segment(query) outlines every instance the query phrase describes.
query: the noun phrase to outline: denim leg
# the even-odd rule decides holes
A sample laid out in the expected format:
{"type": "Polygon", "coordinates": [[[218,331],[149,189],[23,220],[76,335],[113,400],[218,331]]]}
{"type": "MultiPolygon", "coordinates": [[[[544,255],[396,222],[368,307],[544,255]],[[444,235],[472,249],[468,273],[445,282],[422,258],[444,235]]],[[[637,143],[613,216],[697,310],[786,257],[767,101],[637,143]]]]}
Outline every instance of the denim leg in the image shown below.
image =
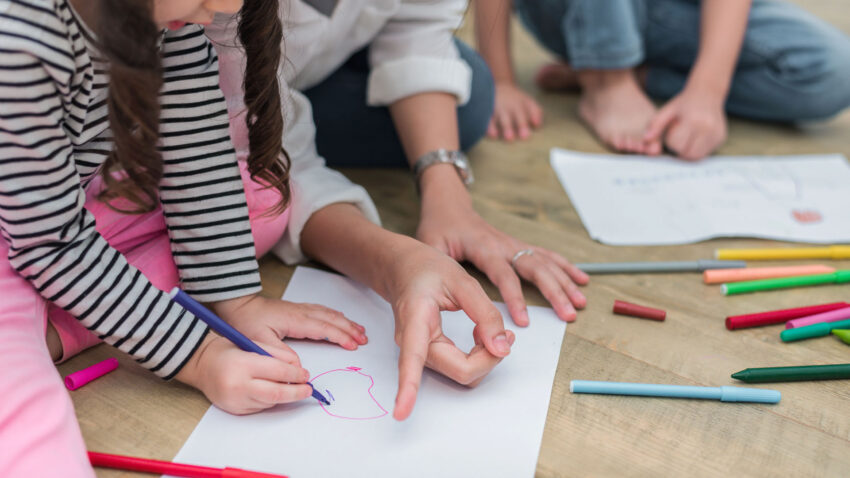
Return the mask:
{"type": "Polygon", "coordinates": [[[635,67],[644,61],[643,33],[645,25],[645,0],[515,0],[519,17],[534,37],[545,47],[568,62],[573,69],[618,69],[635,67]]]}
{"type": "MultiPolygon", "coordinates": [[[[371,107],[367,105],[366,96],[369,71],[367,50],[365,49],[354,55],[341,67],[322,82],[304,93],[311,102],[316,130],[316,141],[318,151],[331,167],[407,167],[408,163],[389,111],[388,107],[371,107]]],[[[457,109],[461,150],[468,150],[484,136],[493,111],[495,90],[492,76],[484,60],[471,48],[459,40],[455,40],[460,56],[472,69],[472,87],[469,101],[457,109]]]]}
{"type": "MultiPolygon", "coordinates": [[[[775,0],[754,0],[740,56],[725,107],[730,114],[761,120],[789,122],[827,118],[850,106],[850,38],[824,21],[793,5],[775,0]]],[[[684,86],[689,72],[696,58],[699,46],[699,4],[685,0],[653,0],[649,9],[646,42],[648,64],[647,89],[650,95],[663,99],[675,96],[684,86]]]]}

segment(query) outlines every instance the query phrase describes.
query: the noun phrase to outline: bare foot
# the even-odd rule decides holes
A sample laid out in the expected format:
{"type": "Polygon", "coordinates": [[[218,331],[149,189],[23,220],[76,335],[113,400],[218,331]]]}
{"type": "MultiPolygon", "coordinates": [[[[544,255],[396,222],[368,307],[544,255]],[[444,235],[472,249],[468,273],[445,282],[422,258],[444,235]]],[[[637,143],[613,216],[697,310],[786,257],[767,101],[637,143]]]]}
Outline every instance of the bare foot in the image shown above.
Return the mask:
{"type": "Polygon", "coordinates": [[[646,143],[644,137],[647,126],[656,112],[656,108],[641,88],[632,70],[590,70],[578,72],[578,77],[583,91],[579,104],[579,114],[592,131],[608,146],[620,152],[647,154],[658,154],[656,150],[660,152],[660,144],[646,143]]]}
{"type": "Polygon", "coordinates": [[[538,71],[535,77],[535,82],[542,90],[549,91],[565,91],[576,90],[580,87],[577,74],[567,63],[561,62],[556,63],[552,63],[542,66],[538,71]]]}

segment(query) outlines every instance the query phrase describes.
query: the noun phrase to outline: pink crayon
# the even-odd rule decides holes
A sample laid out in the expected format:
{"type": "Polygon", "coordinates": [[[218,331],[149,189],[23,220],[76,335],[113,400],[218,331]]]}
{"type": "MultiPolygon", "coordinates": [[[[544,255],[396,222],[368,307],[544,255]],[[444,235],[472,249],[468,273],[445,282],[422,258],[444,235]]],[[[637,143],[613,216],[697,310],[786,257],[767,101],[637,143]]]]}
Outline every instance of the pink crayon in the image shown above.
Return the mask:
{"type": "Polygon", "coordinates": [[[104,375],[114,370],[118,367],[118,362],[116,358],[110,358],[79,371],[73,373],[66,376],[64,380],[66,388],[70,390],[75,390],[104,375]]]}
{"type": "Polygon", "coordinates": [[[829,322],[833,322],[848,319],[850,318],[850,307],[843,308],[791,320],[786,323],[786,329],[801,327],[818,323],[829,322]]]}

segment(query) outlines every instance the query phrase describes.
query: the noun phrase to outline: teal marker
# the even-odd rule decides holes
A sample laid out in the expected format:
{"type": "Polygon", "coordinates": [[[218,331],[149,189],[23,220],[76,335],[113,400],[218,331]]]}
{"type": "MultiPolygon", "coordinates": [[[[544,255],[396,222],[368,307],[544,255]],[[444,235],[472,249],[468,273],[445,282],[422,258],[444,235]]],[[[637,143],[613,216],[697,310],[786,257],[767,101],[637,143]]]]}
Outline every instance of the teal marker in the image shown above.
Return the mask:
{"type": "Polygon", "coordinates": [[[781,397],[781,392],[773,390],[728,386],[714,387],[692,386],[596,381],[572,380],[570,384],[570,392],[577,393],[623,395],[680,398],[712,399],[727,402],[779,403],[781,397]]]}
{"type": "Polygon", "coordinates": [[[850,319],[832,322],[824,322],[796,328],[783,330],[780,335],[782,342],[788,342],[829,335],[833,329],[846,329],[850,328],[850,319]]]}

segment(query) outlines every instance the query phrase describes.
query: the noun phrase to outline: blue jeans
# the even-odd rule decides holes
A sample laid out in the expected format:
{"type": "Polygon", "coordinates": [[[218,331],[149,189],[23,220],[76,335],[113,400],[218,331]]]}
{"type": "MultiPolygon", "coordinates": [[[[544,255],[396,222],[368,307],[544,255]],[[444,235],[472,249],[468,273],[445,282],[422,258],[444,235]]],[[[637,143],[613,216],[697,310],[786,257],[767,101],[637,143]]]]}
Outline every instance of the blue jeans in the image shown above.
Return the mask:
{"type": "MultiPolygon", "coordinates": [[[[646,89],[649,95],[661,99],[668,99],[681,92],[699,49],[700,5],[699,0],[515,0],[516,8],[523,23],[542,45],[565,60],[575,69],[622,69],[645,65],[648,72],[646,89]]],[[[773,0],[753,0],[745,37],[726,105],[729,114],[760,120],[788,122],[829,118],[850,105],[850,38],[829,24],[793,5],[773,0]]]]}
{"type": "MultiPolygon", "coordinates": [[[[317,129],[316,140],[318,152],[333,167],[408,167],[408,162],[387,107],[369,107],[366,102],[367,82],[369,71],[367,50],[363,49],[354,55],[342,66],[322,82],[303,92],[312,103],[314,121],[317,129]]],[[[469,149],[484,136],[493,111],[495,88],[490,70],[482,58],[471,48],[459,40],[454,40],[462,58],[472,69],[472,87],[469,101],[457,109],[460,142],[462,151],[469,149]]]]}

